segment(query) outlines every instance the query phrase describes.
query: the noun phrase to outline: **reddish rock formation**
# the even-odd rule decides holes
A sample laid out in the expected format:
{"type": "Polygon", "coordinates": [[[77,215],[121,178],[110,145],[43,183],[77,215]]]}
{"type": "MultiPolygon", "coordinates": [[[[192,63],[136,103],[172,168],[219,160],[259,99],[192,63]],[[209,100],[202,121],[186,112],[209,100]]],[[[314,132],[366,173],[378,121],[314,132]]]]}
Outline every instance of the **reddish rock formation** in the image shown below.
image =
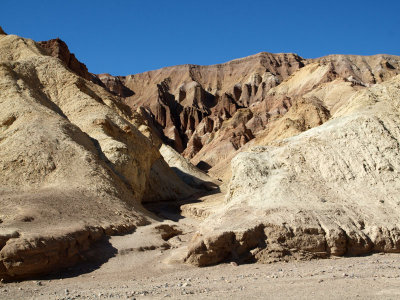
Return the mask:
{"type": "Polygon", "coordinates": [[[106,73],[97,75],[97,79],[101,81],[100,82],[99,84],[105,87],[111,92],[117,95],[122,97],[126,97],[133,96],[134,92],[132,91],[123,84],[124,77],[120,76],[113,76],[109,74],[106,73]]]}
{"type": "Polygon", "coordinates": [[[328,116],[330,109],[336,110],[338,102],[343,101],[356,91],[386,80],[400,73],[400,57],[385,55],[377,55],[368,57],[349,55],[332,55],[315,59],[305,59],[295,54],[274,54],[265,52],[221,64],[208,66],[188,65],[175,66],[128,76],[113,76],[109,74],[94,75],[89,73],[84,65],[78,62],[73,54],[69,53],[68,48],[60,39],[40,43],[50,54],[63,60],[72,71],[104,87],[109,91],[125,99],[125,103],[134,111],[140,108],[143,116],[165,143],[170,145],[194,163],[204,165],[206,169],[214,166],[218,162],[226,165],[225,159],[230,159],[237,150],[249,141],[260,135],[263,142],[286,136],[281,129],[286,126],[285,132],[298,132],[299,128],[309,128],[305,124],[318,124],[314,119],[321,119],[308,111],[318,113],[313,104],[326,99],[333,105],[325,109],[328,116]],[[300,103],[307,103],[303,115],[307,117],[300,123],[284,119],[284,123],[275,121],[290,111],[295,102],[297,112],[300,103]],[[247,107],[246,116],[250,118],[240,124],[226,121],[237,118],[242,118],[243,111],[236,116],[237,111],[247,107]],[[274,125],[280,129],[275,131],[274,125]],[[315,99],[310,101],[302,98],[315,99]]]}
{"type": "Polygon", "coordinates": [[[115,77],[108,74],[104,74],[96,75],[89,72],[85,64],[81,62],[76,58],[74,54],[70,52],[68,47],[66,43],[58,38],[52,40],[37,42],[44,50],[45,54],[58,58],[65,63],[68,68],[72,71],[78,75],[99,85],[105,88],[110,92],[116,95],[123,97],[128,97],[134,94],[130,89],[124,86],[119,76],[115,77]]]}
{"type": "Polygon", "coordinates": [[[67,66],[67,67],[78,75],[88,80],[92,80],[94,76],[90,74],[85,64],[78,61],[74,54],[70,53],[69,49],[65,42],[58,38],[46,41],[42,41],[38,43],[45,51],[49,55],[56,57],[63,61],[67,66]]]}
{"type": "MultiPolygon", "coordinates": [[[[302,58],[294,54],[280,54],[260,53],[260,54],[218,65],[212,66],[182,65],[119,78],[122,85],[133,91],[133,95],[126,98],[127,104],[133,108],[143,106],[152,112],[155,122],[159,128],[159,132],[164,141],[175,147],[179,152],[183,152],[189,145],[192,150],[184,153],[189,157],[194,156],[201,148],[202,143],[197,138],[219,129],[224,121],[231,118],[239,108],[245,107],[262,100],[267,90],[276,85],[304,65],[302,58]]],[[[114,89],[111,85],[102,80],[109,89],[114,89]]],[[[250,138],[253,134],[247,134],[250,138]]]]}
{"type": "MultiPolygon", "coordinates": [[[[102,80],[109,89],[121,92],[121,87],[127,87],[134,93],[126,98],[127,105],[134,109],[141,106],[146,107],[162,139],[195,163],[201,163],[211,167],[221,158],[215,155],[216,151],[223,152],[222,157],[229,157],[235,151],[267,128],[273,132],[273,121],[287,113],[295,102],[303,103],[303,97],[317,93],[314,98],[322,100],[328,97],[334,98],[329,91],[329,84],[342,84],[347,97],[352,92],[386,80],[400,73],[400,60],[397,56],[381,55],[367,57],[342,55],[333,55],[315,59],[304,59],[295,54],[273,54],[264,52],[255,55],[221,64],[209,66],[185,65],[176,66],[123,77],[118,77],[114,80],[102,80]],[[231,119],[240,108],[248,108],[252,116],[244,123],[228,129],[227,125],[220,131],[226,121],[231,119]],[[118,89],[114,83],[118,81],[118,89]],[[227,143],[221,150],[221,145],[227,143]]],[[[296,124],[296,128],[303,127],[296,124]]]]}

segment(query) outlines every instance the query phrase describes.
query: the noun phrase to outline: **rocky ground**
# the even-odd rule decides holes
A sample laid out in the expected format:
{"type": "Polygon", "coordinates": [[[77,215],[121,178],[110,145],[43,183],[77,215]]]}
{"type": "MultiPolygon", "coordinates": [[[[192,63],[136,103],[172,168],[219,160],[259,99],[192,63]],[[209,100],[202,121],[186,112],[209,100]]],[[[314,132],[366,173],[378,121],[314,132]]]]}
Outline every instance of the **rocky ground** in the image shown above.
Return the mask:
{"type": "MultiPolygon", "coordinates": [[[[169,253],[159,249],[139,253],[118,254],[99,268],[81,270],[82,274],[78,274],[76,269],[57,278],[47,278],[22,282],[0,284],[0,299],[169,299],[184,299],[189,297],[199,299],[261,299],[307,299],[311,298],[322,299],[398,299],[400,295],[400,256],[395,254],[375,255],[359,257],[317,260],[286,263],[237,265],[228,263],[206,268],[197,268],[187,265],[173,266],[160,262],[169,253]]],[[[111,238],[111,244],[116,246],[119,238],[111,238]]]]}
{"type": "Polygon", "coordinates": [[[221,201],[221,193],[209,193],[199,198],[199,203],[187,203],[179,207],[165,203],[153,204],[146,207],[157,213],[161,220],[146,226],[139,227],[131,234],[111,237],[98,242],[88,255],[86,263],[47,276],[20,282],[0,282],[0,299],[162,299],[241,299],[245,297],[249,299],[321,299],[397,299],[400,295],[400,255],[380,253],[361,257],[336,257],[303,261],[242,264],[227,261],[216,266],[200,268],[182,263],[191,240],[196,232],[202,217],[201,212],[206,213],[221,201]]]}

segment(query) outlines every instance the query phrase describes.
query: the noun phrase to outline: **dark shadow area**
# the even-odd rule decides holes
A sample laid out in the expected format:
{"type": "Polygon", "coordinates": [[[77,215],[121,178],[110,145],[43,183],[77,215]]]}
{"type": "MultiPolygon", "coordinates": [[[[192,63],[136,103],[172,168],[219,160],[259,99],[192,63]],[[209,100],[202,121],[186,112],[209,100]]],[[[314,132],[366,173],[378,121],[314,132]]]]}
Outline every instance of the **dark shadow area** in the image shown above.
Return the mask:
{"type": "Polygon", "coordinates": [[[179,221],[179,220],[184,218],[181,214],[181,205],[189,203],[195,203],[200,202],[198,199],[197,201],[193,201],[185,203],[179,203],[176,201],[165,201],[161,202],[145,203],[143,205],[146,209],[153,213],[158,217],[159,217],[161,222],[165,220],[171,220],[175,222],[179,221]]]}
{"type": "Polygon", "coordinates": [[[118,94],[120,96],[125,98],[128,97],[135,95],[135,92],[122,83],[120,79],[118,77],[118,83],[120,83],[120,90],[118,94]]]}
{"type": "Polygon", "coordinates": [[[219,193],[220,191],[219,187],[218,187],[210,191],[200,191],[186,198],[168,201],[151,202],[147,203],[142,203],[143,207],[154,214],[163,221],[166,220],[171,220],[176,222],[181,219],[185,218],[182,214],[181,206],[188,204],[203,202],[199,198],[210,195],[219,193]]]}
{"type": "Polygon", "coordinates": [[[92,244],[89,250],[85,252],[80,254],[81,261],[76,262],[75,266],[67,267],[62,267],[57,270],[46,275],[31,277],[29,279],[44,280],[49,280],[62,279],[76,277],[80,275],[89,273],[94,271],[99,268],[110,259],[118,254],[118,250],[113,247],[109,241],[110,237],[103,237],[102,239],[92,244]]]}
{"type": "Polygon", "coordinates": [[[211,169],[212,166],[207,163],[203,161],[200,161],[196,166],[196,167],[205,172],[206,172],[210,169],[211,169]]]}
{"type": "Polygon", "coordinates": [[[175,167],[170,167],[177,176],[188,185],[194,188],[209,191],[214,191],[216,188],[219,192],[221,190],[220,189],[218,185],[211,181],[206,181],[194,176],[179,169],[175,167]]]}

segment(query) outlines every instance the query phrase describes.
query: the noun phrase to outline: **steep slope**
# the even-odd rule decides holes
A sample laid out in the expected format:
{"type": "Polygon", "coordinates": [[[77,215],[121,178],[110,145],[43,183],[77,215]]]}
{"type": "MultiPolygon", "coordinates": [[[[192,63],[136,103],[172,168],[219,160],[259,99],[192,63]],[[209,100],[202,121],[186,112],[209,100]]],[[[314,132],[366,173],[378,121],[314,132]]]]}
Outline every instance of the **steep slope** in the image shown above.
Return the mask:
{"type": "MultiPolygon", "coordinates": [[[[169,200],[190,195],[194,190],[183,183],[167,165],[150,139],[146,137],[132,124],[140,118],[130,112],[122,102],[103,88],[73,73],[63,61],[47,55],[47,51],[33,41],[2,33],[0,37],[0,159],[0,278],[21,278],[47,272],[56,268],[72,264],[79,260],[92,243],[106,234],[121,233],[148,222],[148,215],[139,202],[169,200]],[[154,171],[162,168],[163,178],[159,179],[154,171]],[[163,189],[164,194],[160,196],[153,193],[158,188],[163,189]]],[[[144,123],[138,128],[145,133],[150,130],[144,123]]]]}
{"type": "Polygon", "coordinates": [[[358,92],[351,97],[346,105],[329,121],[322,125],[290,138],[274,142],[267,146],[254,147],[237,155],[232,162],[232,177],[224,206],[205,220],[188,253],[186,260],[199,266],[217,263],[227,259],[268,262],[298,258],[326,257],[330,255],[357,255],[375,252],[400,252],[399,204],[398,197],[400,189],[400,75],[387,81],[358,92]]]}
{"type": "MultiPolygon", "coordinates": [[[[315,59],[304,59],[295,54],[274,54],[263,52],[255,55],[212,66],[184,65],[164,68],[139,74],[124,76],[111,76],[110,74],[90,75],[92,81],[106,88],[113,93],[120,96],[132,111],[142,109],[142,115],[160,138],[192,162],[215,176],[226,180],[230,179],[229,162],[239,149],[250,141],[254,144],[264,144],[279,138],[288,137],[325,122],[356,92],[373,84],[385,81],[400,73],[400,60],[398,56],[384,55],[365,56],[347,55],[331,55],[315,59]],[[303,117],[287,117],[279,119],[292,109],[292,115],[300,113],[303,117]],[[243,120],[243,108],[247,109],[243,120]]],[[[70,66],[70,55],[67,47],[59,39],[42,43],[49,49],[48,53],[62,59],[70,66]]]]}
{"type": "MultiPolygon", "coordinates": [[[[186,148],[195,130],[199,126],[205,128],[203,134],[218,130],[223,120],[230,118],[238,108],[252,104],[268,89],[276,85],[296,70],[303,66],[302,59],[295,54],[280,54],[260,53],[260,54],[218,65],[209,66],[186,65],[164,68],[159,70],[123,77],[110,77],[103,74],[98,76],[107,86],[109,82],[121,82],[133,92],[132,96],[126,97],[126,103],[134,109],[140,106],[145,106],[149,112],[148,118],[152,119],[164,141],[172,145],[177,151],[182,152],[186,148]],[[263,86],[258,88],[259,83],[263,86]]],[[[190,152],[185,155],[190,158],[197,152],[190,152]]]]}
{"type": "Polygon", "coordinates": [[[230,174],[228,166],[230,161],[235,155],[238,150],[246,144],[245,148],[254,145],[264,145],[277,139],[289,137],[316,126],[320,125],[330,119],[340,107],[347,104],[348,100],[357,92],[366,88],[375,82],[374,80],[363,82],[359,78],[366,80],[361,74],[373,74],[380,78],[378,74],[385,73],[385,78],[389,78],[399,73],[399,58],[390,56],[354,57],[346,57],[348,61],[344,68],[340,61],[336,61],[340,56],[331,56],[320,62],[308,61],[307,65],[294,73],[277,86],[268,90],[260,101],[255,103],[248,108],[251,112],[251,117],[243,121],[239,132],[235,131],[229,136],[225,136],[218,133],[214,135],[212,141],[203,138],[203,146],[193,158],[192,162],[197,163],[201,160],[212,166],[210,172],[226,180],[230,179],[230,174]],[[223,152],[212,152],[213,147],[217,144],[226,144],[231,149],[223,152]],[[388,69],[384,64],[388,59],[395,67],[388,69]],[[233,142],[241,137],[242,144],[233,142]],[[367,68],[365,60],[371,64],[367,68]],[[352,72],[353,68],[359,72],[352,72]],[[251,136],[255,137],[254,141],[251,136]]]}
{"type": "Polygon", "coordinates": [[[229,171],[226,167],[238,150],[250,141],[256,138],[251,144],[267,143],[278,138],[284,138],[321,124],[330,118],[353,94],[374,84],[387,80],[400,73],[400,60],[398,56],[380,55],[366,57],[351,55],[332,55],[316,59],[304,59],[294,54],[274,54],[262,52],[256,55],[213,66],[182,65],[123,77],[104,74],[98,76],[109,89],[118,91],[125,87],[132,91],[132,95],[124,96],[126,104],[135,110],[139,107],[145,107],[148,119],[164,142],[172,146],[192,162],[215,176],[229,180],[229,171]],[[304,116],[295,120],[291,117],[280,120],[293,107],[293,116],[299,111],[304,116]]]}

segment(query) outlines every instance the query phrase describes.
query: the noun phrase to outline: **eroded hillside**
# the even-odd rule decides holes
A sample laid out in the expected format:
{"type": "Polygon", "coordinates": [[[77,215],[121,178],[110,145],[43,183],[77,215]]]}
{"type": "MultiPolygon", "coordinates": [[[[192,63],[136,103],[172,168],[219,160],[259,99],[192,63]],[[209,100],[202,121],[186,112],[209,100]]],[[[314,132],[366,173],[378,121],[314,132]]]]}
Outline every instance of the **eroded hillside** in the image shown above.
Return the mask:
{"type": "Polygon", "coordinates": [[[134,110],[141,108],[144,116],[152,125],[164,142],[170,145],[196,165],[218,177],[229,180],[230,172],[226,166],[240,148],[255,138],[263,143],[297,134],[310,128],[320,125],[329,119],[353,94],[374,84],[382,82],[400,73],[400,57],[385,55],[378,55],[367,57],[351,55],[332,55],[316,59],[304,59],[295,54],[273,54],[265,52],[214,66],[183,65],[117,78],[107,74],[98,75],[99,79],[111,90],[124,97],[126,104],[134,110]],[[127,88],[129,93],[121,92],[127,88]],[[283,118],[288,111],[292,113],[283,118]]]}
{"type": "Polygon", "coordinates": [[[0,37],[0,83],[1,87],[0,108],[0,226],[0,276],[6,278],[19,278],[50,271],[61,266],[70,265],[81,259],[83,252],[101,236],[132,231],[136,226],[148,223],[149,213],[142,208],[141,202],[172,200],[191,195],[195,190],[181,181],[163,159],[158,149],[156,137],[152,138],[152,131],[139,116],[130,112],[120,99],[101,87],[72,72],[63,61],[48,55],[47,51],[34,41],[2,33],[0,37]]]}
{"type": "Polygon", "coordinates": [[[58,39],[38,43],[13,35],[7,35],[0,29],[0,277],[8,279],[26,278],[74,264],[83,259],[93,244],[106,236],[134,231],[138,226],[151,224],[121,243],[123,252],[135,249],[168,249],[166,263],[187,263],[202,266],[228,261],[245,262],[254,261],[265,262],[381,252],[400,252],[399,210],[400,134],[400,57],[387,55],[363,56],[333,55],[316,59],[305,59],[295,54],[279,54],[263,53],[213,66],[182,65],[123,77],[106,74],[92,75],[83,63],[70,53],[66,44],[58,39]]]}

